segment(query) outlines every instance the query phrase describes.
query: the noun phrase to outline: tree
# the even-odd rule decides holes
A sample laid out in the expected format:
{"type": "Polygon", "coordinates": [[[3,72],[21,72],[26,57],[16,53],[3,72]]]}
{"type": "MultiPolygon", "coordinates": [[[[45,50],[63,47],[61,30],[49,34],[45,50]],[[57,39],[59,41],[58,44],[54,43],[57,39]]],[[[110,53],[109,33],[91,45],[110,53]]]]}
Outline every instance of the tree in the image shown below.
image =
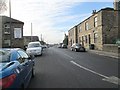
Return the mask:
{"type": "Polygon", "coordinates": [[[0,0],[0,14],[7,10],[6,0],[0,0]]]}
{"type": "Polygon", "coordinates": [[[68,37],[65,33],[64,41],[63,39],[63,44],[68,45],[68,37]]]}

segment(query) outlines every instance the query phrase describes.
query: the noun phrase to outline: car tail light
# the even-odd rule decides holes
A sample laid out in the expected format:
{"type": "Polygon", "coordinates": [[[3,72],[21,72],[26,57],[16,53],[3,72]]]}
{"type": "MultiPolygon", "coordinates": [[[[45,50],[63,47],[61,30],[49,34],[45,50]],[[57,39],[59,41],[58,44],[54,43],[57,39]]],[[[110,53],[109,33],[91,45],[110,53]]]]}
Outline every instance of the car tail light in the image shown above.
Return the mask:
{"type": "Polygon", "coordinates": [[[16,75],[14,74],[11,75],[2,79],[0,79],[0,87],[5,88],[7,88],[11,86],[14,81],[16,77],[16,75]]]}

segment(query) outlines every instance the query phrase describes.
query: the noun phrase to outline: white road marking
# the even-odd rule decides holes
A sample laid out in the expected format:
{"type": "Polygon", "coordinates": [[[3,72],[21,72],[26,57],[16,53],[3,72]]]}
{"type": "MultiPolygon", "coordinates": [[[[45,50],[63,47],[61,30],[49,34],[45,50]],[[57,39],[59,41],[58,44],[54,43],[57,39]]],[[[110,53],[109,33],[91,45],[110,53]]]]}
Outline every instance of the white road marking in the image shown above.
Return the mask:
{"type": "Polygon", "coordinates": [[[96,72],[85,67],[80,65],[77,63],[73,61],[70,61],[71,63],[85,70],[95,74],[104,78],[102,80],[106,81],[119,85],[120,83],[120,79],[114,76],[109,77],[96,72]]]}
{"type": "Polygon", "coordinates": [[[66,54],[63,54],[66,56],[72,59],[74,59],[74,58],[66,54]]]}
{"type": "Polygon", "coordinates": [[[120,79],[118,77],[112,76],[110,77],[106,79],[107,78],[102,79],[102,80],[110,82],[115,84],[120,85],[120,79]]]}
{"type": "Polygon", "coordinates": [[[83,69],[93,73],[98,75],[104,78],[108,78],[108,76],[103,75],[94,71],[82,66],[73,61],[70,61],[70,62],[79,67],[83,69]]]}
{"type": "MultiPolygon", "coordinates": [[[[117,56],[113,56],[111,55],[110,57],[118,59],[118,57],[117,56]]],[[[99,55],[104,56],[108,56],[108,55],[96,53],[99,55]]]]}

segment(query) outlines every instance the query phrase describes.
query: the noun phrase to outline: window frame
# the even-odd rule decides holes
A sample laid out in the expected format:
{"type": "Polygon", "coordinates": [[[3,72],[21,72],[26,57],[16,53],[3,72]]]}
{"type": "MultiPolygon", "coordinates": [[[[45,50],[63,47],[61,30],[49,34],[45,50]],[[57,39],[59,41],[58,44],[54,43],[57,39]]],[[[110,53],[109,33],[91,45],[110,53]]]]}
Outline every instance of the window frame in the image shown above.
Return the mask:
{"type": "Polygon", "coordinates": [[[96,33],[94,33],[94,43],[97,43],[98,34],[96,33]]]}
{"type": "Polygon", "coordinates": [[[98,20],[97,16],[95,17],[94,18],[94,27],[97,27],[98,25],[98,20]]]}
{"type": "Polygon", "coordinates": [[[88,39],[86,34],[85,37],[85,43],[88,43],[88,39]]]}
{"type": "Polygon", "coordinates": [[[85,30],[89,30],[89,26],[88,22],[85,22],[85,30]]]}

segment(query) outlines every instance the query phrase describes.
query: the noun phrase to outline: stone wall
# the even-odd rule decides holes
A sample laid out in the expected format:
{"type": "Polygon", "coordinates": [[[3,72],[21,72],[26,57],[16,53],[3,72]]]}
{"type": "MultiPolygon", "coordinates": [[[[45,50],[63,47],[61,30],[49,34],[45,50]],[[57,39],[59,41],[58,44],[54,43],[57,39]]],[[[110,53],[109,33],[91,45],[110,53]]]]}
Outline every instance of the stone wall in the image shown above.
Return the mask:
{"type": "Polygon", "coordinates": [[[118,39],[118,14],[117,16],[118,12],[119,11],[109,10],[105,10],[107,11],[102,11],[102,17],[103,25],[102,29],[103,35],[103,44],[115,44],[117,39],[118,39]]]}
{"type": "MultiPolygon", "coordinates": [[[[109,52],[118,53],[118,45],[116,44],[104,44],[103,47],[103,51],[109,52]]],[[[119,49],[120,49],[120,48],[119,47],[119,49]]]]}
{"type": "Polygon", "coordinates": [[[20,48],[24,49],[24,39],[22,38],[20,39],[14,39],[13,41],[13,45],[11,45],[15,48],[20,48]]]}

